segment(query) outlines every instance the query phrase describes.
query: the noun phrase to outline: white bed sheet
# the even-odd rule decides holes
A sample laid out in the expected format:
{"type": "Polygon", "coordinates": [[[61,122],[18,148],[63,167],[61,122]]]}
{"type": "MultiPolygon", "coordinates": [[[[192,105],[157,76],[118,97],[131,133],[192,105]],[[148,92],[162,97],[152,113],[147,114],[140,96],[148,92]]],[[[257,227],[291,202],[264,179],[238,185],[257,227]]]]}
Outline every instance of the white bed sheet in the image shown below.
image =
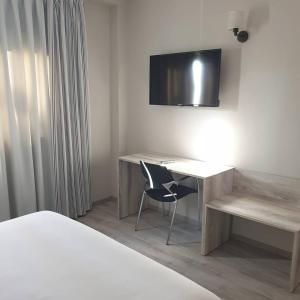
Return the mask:
{"type": "Polygon", "coordinates": [[[113,300],[117,299],[134,300],[166,300],[170,299],[175,300],[218,300],[219,298],[207,290],[188,279],[127,247],[96,231],[73,220],[51,212],[40,212],[12,220],[0,223],[0,300],[46,300],[50,299],[63,300],[95,300],[103,299],[113,300]]]}

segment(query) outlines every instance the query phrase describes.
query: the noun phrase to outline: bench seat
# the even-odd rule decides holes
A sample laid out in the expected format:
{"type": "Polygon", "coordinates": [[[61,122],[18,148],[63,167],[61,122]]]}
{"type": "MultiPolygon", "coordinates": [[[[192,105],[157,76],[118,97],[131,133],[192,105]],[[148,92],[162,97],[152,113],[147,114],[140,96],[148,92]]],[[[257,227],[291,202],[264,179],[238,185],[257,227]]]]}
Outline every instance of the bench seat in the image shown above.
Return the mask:
{"type": "Polygon", "coordinates": [[[231,217],[235,216],[256,222],[293,233],[294,237],[291,266],[290,279],[290,290],[292,293],[300,282],[300,208],[292,204],[287,200],[281,199],[277,199],[263,195],[258,195],[239,191],[235,191],[229,194],[219,196],[206,203],[205,208],[204,228],[206,237],[204,241],[206,250],[205,254],[207,254],[225,242],[230,238],[231,225],[232,219],[229,223],[227,216],[231,217]]]}
{"type": "Polygon", "coordinates": [[[241,192],[235,192],[223,196],[206,204],[207,207],[236,216],[257,222],[283,230],[296,233],[300,231],[300,209],[292,206],[286,201],[276,199],[276,201],[268,197],[241,192]]]}

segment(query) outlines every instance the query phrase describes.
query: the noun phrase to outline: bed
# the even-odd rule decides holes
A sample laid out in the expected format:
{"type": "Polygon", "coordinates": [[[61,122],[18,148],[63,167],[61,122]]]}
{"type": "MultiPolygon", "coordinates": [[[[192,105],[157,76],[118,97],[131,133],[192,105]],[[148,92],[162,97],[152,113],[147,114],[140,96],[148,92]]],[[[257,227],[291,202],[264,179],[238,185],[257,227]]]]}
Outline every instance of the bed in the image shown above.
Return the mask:
{"type": "Polygon", "coordinates": [[[138,300],[159,299],[170,300],[220,300],[219,298],[204,288],[179,274],[100,233],[88,227],[68,218],[52,212],[39,212],[12,220],[0,223],[0,300],[7,300],[48,300],[52,299],[77,300],[97,300],[101,299],[108,300],[123,299],[138,300]]]}

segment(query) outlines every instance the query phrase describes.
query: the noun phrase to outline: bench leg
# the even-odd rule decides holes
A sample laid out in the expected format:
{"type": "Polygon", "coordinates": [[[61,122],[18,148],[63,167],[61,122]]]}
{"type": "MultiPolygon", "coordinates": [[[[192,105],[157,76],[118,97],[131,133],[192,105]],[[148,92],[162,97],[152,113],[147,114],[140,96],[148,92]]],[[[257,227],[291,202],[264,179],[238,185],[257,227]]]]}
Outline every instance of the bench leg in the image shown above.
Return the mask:
{"type": "Polygon", "coordinates": [[[205,211],[203,223],[202,246],[202,255],[208,255],[212,251],[221,245],[229,240],[231,235],[232,221],[232,216],[228,214],[206,207],[205,206],[205,211]]]}
{"type": "Polygon", "coordinates": [[[300,232],[295,232],[294,235],[293,251],[292,256],[291,270],[290,279],[290,291],[293,292],[295,292],[294,291],[299,283],[300,283],[300,232]]]}

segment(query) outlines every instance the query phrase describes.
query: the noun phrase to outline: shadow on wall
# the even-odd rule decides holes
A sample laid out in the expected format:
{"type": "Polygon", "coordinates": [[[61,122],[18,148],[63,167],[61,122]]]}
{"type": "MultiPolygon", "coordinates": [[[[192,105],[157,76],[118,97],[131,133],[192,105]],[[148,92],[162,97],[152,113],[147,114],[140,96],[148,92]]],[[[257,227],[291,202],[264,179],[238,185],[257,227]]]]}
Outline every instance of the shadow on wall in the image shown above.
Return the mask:
{"type": "Polygon", "coordinates": [[[270,16],[270,9],[269,5],[266,1],[265,3],[261,3],[257,5],[250,9],[248,18],[248,22],[247,27],[250,32],[250,34],[253,33],[258,33],[262,28],[268,24],[270,16]]]}
{"type": "MultiPolygon", "coordinates": [[[[235,111],[238,110],[239,102],[241,67],[242,51],[243,47],[247,47],[247,43],[244,45],[238,43],[232,48],[223,48],[221,72],[220,94],[221,108],[225,110],[231,110],[235,111]]],[[[250,34],[250,40],[252,34],[254,35],[261,31],[263,27],[269,23],[270,14],[270,10],[269,3],[265,2],[254,6],[250,9],[248,17],[248,21],[246,27],[250,34]]]]}
{"type": "Polygon", "coordinates": [[[220,97],[221,107],[225,110],[238,110],[239,98],[240,85],[241,67],[241,47],[237,48],[223,48],[222,51],[221,79],[220,86],[220,97]]]}

